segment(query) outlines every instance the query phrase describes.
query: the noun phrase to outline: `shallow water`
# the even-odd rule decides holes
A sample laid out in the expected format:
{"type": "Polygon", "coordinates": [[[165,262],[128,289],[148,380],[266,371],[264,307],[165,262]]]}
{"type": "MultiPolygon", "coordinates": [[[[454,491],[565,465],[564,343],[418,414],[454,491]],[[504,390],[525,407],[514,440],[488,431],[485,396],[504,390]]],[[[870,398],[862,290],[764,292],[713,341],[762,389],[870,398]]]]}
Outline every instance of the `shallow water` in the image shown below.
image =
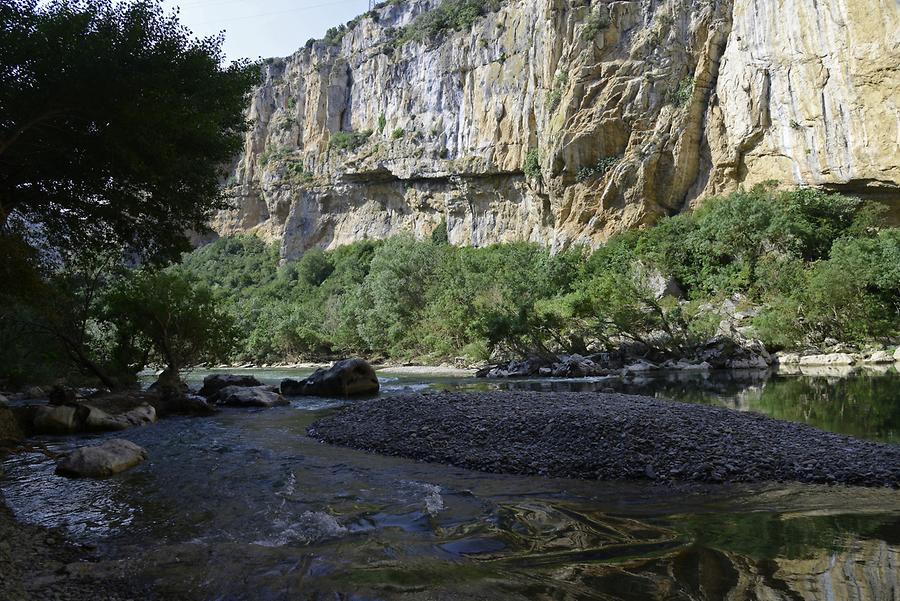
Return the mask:
{"type": "MultiPolygon", "coordinates": [[[[163,591],[193,594],[197,599],[836,599],[900,600],[900,491],[793,485],[670,487],[645,483],[610,483],[493,475],[367,454],[320,444],[304,436],[306,425],[342,401],[295,399],[289,407],[266,410],[227,410],[212,418],[175,418],[123,434],[150,451],[150,460],[131,472],[103,481],[74,481],[53,476],[53,464],[37,453],[9,458],[0,488],[19,518],[47,525],[65,524],[74,539],[95,544],[109,557],[135,557],[143,575],[163,591]]],[[[659,378],[623,383],[616,380],[483,382],[474,379],[383,375],[384,394],[426,388],[616,389],[759,411],[873,439],[897,442],[900,429],[900,377],[891,373],[838,379],[778,377],[748,374],[659,378]]],[[[47,438],[50,447],[61,450],[84,442],[47,438]]],[[[285,371],[254,371],[264,381],[277,382],[285,371]]]]}

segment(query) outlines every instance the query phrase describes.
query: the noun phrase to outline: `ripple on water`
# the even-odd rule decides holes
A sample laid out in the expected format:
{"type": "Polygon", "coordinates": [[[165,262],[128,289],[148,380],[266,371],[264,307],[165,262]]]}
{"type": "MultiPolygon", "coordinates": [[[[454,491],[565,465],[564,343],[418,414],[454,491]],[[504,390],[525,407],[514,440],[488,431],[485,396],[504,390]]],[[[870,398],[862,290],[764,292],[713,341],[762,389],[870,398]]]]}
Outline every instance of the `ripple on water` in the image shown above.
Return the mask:
{"type": "MultiPolygon", "coordinates": [[[[764,486],[679,488],[636,483],[609,483],[493,475],[369,454],[319,444],[304,435],[307,423],[347,401],[305,398],[292,400],[292,407],[263,411],[229,409],[209,419],[171,419],[118,434],[148,449],[151,458],[139,468],[107,480],[67,480],[53,475],[54,463],[38,453],[10,457],[3,463],[9,477],[0,484],[9,503],[21,519],[49,526],[65,525],[78,541],[102,540],[102,552],[137,557],[152,579],[176,591],[202,591],[207,599],[297,599],[299,590],[323,598],[420,600],[476,598],[508,601],[530,599],[745,599],[900,599],[900,492],[773,484],[764,486]]],[[[885,440],[899,440],[892,379],[848,381],[842,394],[817,382],[777,381],[759,393],[757,380],[735,384],[710,382],[621,383],[622,389],[704,402],[716,395],[716,402],[885,440]],[[819,410],[821,420],[837,415],[853,423],[807,420],[819,410]],[[882,400],[864,404],[862,393],[872,388],[882,400]],[[845,403],[855,411],[836,412],[845,403]]],[[[429,383],[407,377],[384,382],[386,393],[407,386],[501,386],[472,380],[429,383]]],[[[48,442],[53,452],[95,442],[82,440],[48,442]]],[[[573,383],[507,383],[505,387],[553,386],[573,383]]],[[[591,389],[613,385],[606,382],[580,382],[591,389]]],[[[272,381],[294,374],[271,373],[272,381]]]]}

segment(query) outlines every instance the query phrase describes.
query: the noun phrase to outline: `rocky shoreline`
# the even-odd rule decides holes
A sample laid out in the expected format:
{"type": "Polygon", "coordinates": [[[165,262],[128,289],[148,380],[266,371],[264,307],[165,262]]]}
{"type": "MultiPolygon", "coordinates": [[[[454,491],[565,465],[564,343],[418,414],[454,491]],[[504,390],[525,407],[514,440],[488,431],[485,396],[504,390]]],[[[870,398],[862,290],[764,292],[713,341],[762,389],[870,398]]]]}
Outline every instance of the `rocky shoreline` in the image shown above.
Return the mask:
{"type": "Polygon", "coordinates": [[[324,442],[379,453],[491,472],[602,480],[643,479],[656,481],[723,482],[787,481],[900,488],[900,445],[871,442],[815,429],[809,426],[725,408],[621,394],[505,392],[475,393],[441,392],[403,395],[353,404],[310,425],[307,434],[324,442]]]}
{"type": "Polygon", "coordinates": [[[131,576],[122,572],[112,572],[101,564],[94,547],[75,545],[66,540],[66,533],[60,529],[51,529],[19,522],[0,496],[0,600],[10,601],[152,601],[160,598],[149,587],[139,583],[131,576]]]}

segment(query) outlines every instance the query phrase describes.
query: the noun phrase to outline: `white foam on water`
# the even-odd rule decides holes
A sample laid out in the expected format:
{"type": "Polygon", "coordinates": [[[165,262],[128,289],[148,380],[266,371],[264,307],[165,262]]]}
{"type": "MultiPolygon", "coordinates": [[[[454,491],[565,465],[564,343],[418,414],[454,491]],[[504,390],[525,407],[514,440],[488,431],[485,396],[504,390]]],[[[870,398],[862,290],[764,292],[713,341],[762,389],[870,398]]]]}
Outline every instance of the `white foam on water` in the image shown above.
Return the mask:
{"type": "Polygon", "coordinates": [[[411,481],[403,481],[402,484],[406,487],[420,493],[424,493],[423,498],[425,512],[432,516],[434,516],[444,509],[444,502],[441,494],[442,490],[440,486],[433,484],[423,482],[411,481]]]}
{"type": "Polygon", "coordinates": [[[300,515],[295,522],[282,522],[283,525],[278,533],[270,537],[255,541],[254,544],[266,547],[278,547],[290,545],[304,545],[342,536],[348,532],[347,528],[343,526],[331,515],[323,512],[306,511],[300,515]]]}

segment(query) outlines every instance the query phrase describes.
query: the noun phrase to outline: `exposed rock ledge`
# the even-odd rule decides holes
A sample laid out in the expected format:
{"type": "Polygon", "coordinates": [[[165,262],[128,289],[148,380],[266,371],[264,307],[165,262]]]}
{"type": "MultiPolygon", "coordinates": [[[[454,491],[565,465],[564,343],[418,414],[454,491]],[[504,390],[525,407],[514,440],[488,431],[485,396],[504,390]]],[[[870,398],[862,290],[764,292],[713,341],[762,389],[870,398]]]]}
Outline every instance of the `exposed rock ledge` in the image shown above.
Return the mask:
{"type": "Polygon", "coordinates": [[[269,61],[247,112],[253,123],[225,189],[234,207],[217,215],[211,225],[219,235],[248,232],[281,242],[282,257],[292,260],[313,246],[332,248],[362,239],[380,239],[406,231],[425,238],[443,221],[451,244],[477,246],[499,242],[533,241],[558,249],[575,244],[600,245],[614,232],[649,224],[712,196],[771,180],[787,185],[810,185],[897,204],[900,194],[900,165],[897,91],[900,87],[900,3],[877,0],[725,0],[720,2],[511,0],[466,28],[426,42],[410,41],[394,49],[395,33],[440,0],[387,1],[355,22],[338,43],[314,42],[289,57],[269,61]],[[356,144],[336,145],[338,133],[356,132],[356,144]]]}
{"type": "Polygon", "coordinates": [[[324,441],[368,451],[492,472],[606,480],[621,479],[712,482],[790,481],[900,487],[900,445],[877,443],[822,431],[805,425],[719,407],[688,404],[633,395],[568,393],[441,393],[403,395],[354,404],[309,426],[308,435],[324,441]]]}

